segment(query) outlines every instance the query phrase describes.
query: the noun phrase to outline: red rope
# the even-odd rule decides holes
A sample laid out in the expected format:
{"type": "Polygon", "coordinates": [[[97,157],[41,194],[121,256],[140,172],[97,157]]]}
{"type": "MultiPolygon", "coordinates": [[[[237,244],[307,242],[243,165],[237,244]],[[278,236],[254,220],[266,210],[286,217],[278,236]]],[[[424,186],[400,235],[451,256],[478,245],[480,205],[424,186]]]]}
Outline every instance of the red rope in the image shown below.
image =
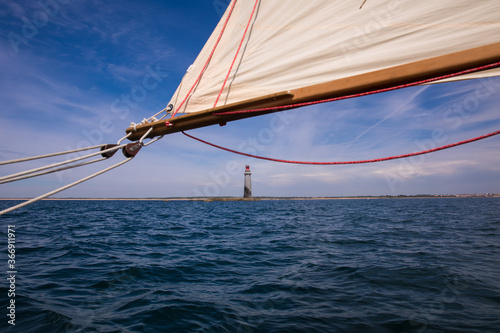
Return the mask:
{"type": "Polygon", "coordinates": [[[491,64],[478,67],[458,72],[427,79],[405,84],[395,86],[371,91],[355,94],[337,97],[323,100],[280,106],[247,110],[236,111],[217,113],[212,113],[212,115],[218,116],[234,114],[250,113],[270,111],[281,110],[290,108],[294,108],[318,104],[353,98],[391,91],[414,86],[462,75],[493,68],[500,66],[500,62],[496,62],[491,64]]]}
{"type": "Polygon", "coordinates": [[[226,148],[213,144],[188,134],[183,131],[182,133],[187,136],[193,139],[216,148],[218,148],[230,152],[245,156],[264,160],[276,162],[297,164],[318,165],[335,165],[354,164],[371,163],[391,160],[404,158],[426,154],[462,145],[494,136],[500,134],[500,130],[495,132],[494,132],[481,136],[451,144],[431,149],[418,152],[375,159],[354,161],[326,162],[316,162],[296,161],[277,159],[259,156],[236,151],[231,149],[226,148]]]}
{"type": "Polygon", "coordinates": [[[184,99],[180,104],[171,117],[173,118],[178,112],[187,100],[195,88],[198,84],[207,68],[212,58],[219,43],[226,28],[229,20],[231,16],[237,0],[234,0],[225,22],[212,51],[207,60],[203,68],[192,87],[191,88],[184,99]]]}
{"type": "Polygon", "coordinates": [[[226,85],[237,58],[243,44],[248,31],[255,13],[259,0],[256,0],[250,17],[240,43],[228,72],[223,84],[217,97],[213,107],[215,108],[219,100],[226,85]]]}

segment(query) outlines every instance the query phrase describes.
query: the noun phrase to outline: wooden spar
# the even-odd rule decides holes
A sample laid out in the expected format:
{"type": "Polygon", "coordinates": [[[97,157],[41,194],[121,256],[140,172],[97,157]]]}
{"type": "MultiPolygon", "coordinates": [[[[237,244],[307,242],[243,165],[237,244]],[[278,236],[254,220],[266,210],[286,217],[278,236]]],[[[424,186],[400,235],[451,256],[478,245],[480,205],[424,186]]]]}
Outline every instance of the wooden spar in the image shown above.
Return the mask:
{"type": "Polygon", "coordinates": [[[221,115],[214,116],[213,113],[220,113],[269,107],[289,105],[363,93],[433,78],[494,63],[500,61],[500,42],[484,46],[401,65],[309,86],[236,103],[200,111],[168,119],[173,126],[167,126],[164,120],[138,125],[135,132],[133,127],[126,128],[126,133],[133,133],[127,138],[132,141],[138,140],[152,127],[154,128],[147,138],[159,136],[217,124],[223,124],[232,121],[284,110],[283,109],[254,113],[248,113],[221,115]]]}

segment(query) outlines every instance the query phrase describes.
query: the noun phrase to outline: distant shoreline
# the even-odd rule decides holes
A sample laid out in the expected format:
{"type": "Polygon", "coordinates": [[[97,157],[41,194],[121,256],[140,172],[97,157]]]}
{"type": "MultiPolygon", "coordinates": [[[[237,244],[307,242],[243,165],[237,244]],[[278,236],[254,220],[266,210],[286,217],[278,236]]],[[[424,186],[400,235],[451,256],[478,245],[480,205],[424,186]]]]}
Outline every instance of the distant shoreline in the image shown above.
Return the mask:
{"type": "MultiPolygon", "coordinates": [[[[409,195],[387,196],[355,196],[333,197],[256,197],[252,198],[230,197],[176,197],[154,198],[50,198],[42,199],[49,201],[200,201],[204,202],[225,201],[251,201],[294,200],[344,200],[389,199],[414,199],[437,198],[483,198],[500,197],[500,194],[459,194],[457,195],[409,195]]],[[[0,200],[7,201],[17,201],[30,200],[27,198],[0,198],[0,200]]]]}

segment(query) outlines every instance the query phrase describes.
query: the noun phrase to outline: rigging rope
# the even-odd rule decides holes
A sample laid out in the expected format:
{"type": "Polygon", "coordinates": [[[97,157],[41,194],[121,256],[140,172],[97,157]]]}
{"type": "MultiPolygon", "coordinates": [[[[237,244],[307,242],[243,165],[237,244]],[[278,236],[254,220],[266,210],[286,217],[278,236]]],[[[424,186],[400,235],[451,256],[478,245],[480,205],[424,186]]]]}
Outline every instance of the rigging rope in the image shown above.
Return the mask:
{"type": "Polygon", "coordinates": [[[134,157],[129,157],[129,158],[109,167],[102,170],[91,175],[74,182],[42,195],[17,205],[4,210],[0,211],[0,215],[2,215],[23,207],[30,204],[38,201],[65,190],[84,182],[102,174],[122,165],[130,161],[134,157]]]}
{"type": "MultiPolygon", "coordinates": [[[[101,155],[106,153],[115,151],[126,146],[128,144],[123,144],[111,148],[94,153],[89,154],[84,156],[72,159],[66,161],[60,162],[45,166],[24,171],[13,174],[6,176],[0,177],[0,182],[8,179],[15,178],[29,174],[38,172],[40,171],[49,169],[79,161],[85,159],[98,155],[101,155]]],[[[60,154],[59,152],[55,154],[60,154]]],[[[92,148],[96,148],[96,146],[92,148]]]]}
{"type": "Polygon", "coordinates": [[[68,166],[52,170],[44,171],[36,173],[26,175],[18,177],[14,177],[0,181],[0,184],[2,184],[21,180],[31,178],[48,174],[62,171],[87,165],[102,161],[107,159],[106,157],[102,157],[104,158],[96,159],[91,161],[85,162],[79,164],[73,165],[68,166]]]}
{"type": "Polygon", "coordinates": [[[237,58],[243,44],[246,36],[257,8],[257,6],[260,0],[256,0],[251,14],[249,20],[247,24],[241,40],[231,65],[226,76],[219,93],[213,106],[214,109],[216,107],[221,96],[226,85],[237,58]]]}
{"type": "Polygon", "coordinates": [[[191,88],[187,94],[184,99],[173,113],[171,117],[172,118],[176,115],[181,108],[188,99],[193,91],[196,87],[201,79],[207,68],[211,60],[220,41],[224,33],[228,23],[231,16],[237,0],[234,0],[227,17],[216,42],[213,48],[211,53],[208,58],[202,70],[191,88]]]}
{"type": "Polygon", "coordinates": [[[322,100],[279,106],[255,109],[224,112],[215,112],[211,115],[218,116],[237,114],[263,112],[281,110],[307,106],[319,104],[364,96],[406,88],[429,83],[462,75],[468,74],[474,72],[486,70],[498,67],[500,66],[500,62],[496,62],[494,63],[469,69],[449,74],[427,79],[394,86],[361,93],[337,97],[322,100]]]}
{"type": "Polygon", "coordinates": [[[1,160],[0,165],[4,165],[22,162],[28,161],[45,158],[58,156],[68,154],[84,151],[89,150],[100,148],[101,148],[107,145],[103,144],[101,145],[91,146],[78,149],[71,150],[60,152],[48,154],[29,157],[17,159],[6,161],[2,161],[1,160]]]}
{"type": "Polygon", "coordinates": [[[462,145],[494,136],[500,134],[500,130],[485,135],[443,146],[427,150],[406,154],[374,159],[353,161],[327,162],[317,162],[297,161],[278,159],[271,158],[249,154],[241,152],[220,146],[214,144],[203,140],[188,134],[183,131],[183,134],[193,139],[216,148],[233,153],[253,158],[276,162],[296,164],[319,165],[337,165],[354,164],[371,163],[391,160],[404,158],[426,154],[462,145]]]}
{"type": "Polygon", "coordinates": [[[5,214],[63,191],[98,176],[122,165],[133,159],[141,147],[147,146],[163,137],[158,137],[145,144],[144,140],[153,128],[151,128],[139,141],[127,144],[120,144],[123,140],[130,136],[131,132],[118,141],[116,145],[109,145],[105,144],[96,146],[77,149],[64,152],[43,155],[8,161],[2,162],[0,165],[28,161],[40,158],[56,156],[97,148],[101,148],[100,151],[66,161],[52,164],[50,165],[21,172],[6,176],[0,177],[0,184],[6,183],[47,174],[87,165],[108,159],[118,150],[122,148],[126,159],[116,164],[69,184],[47,193],[4,210],[0,211],[0,215],[5,214]],[[72,163],[95,156],[102,155],[102,158],[63,167],[55,169],[57,167],[72,163]]]}

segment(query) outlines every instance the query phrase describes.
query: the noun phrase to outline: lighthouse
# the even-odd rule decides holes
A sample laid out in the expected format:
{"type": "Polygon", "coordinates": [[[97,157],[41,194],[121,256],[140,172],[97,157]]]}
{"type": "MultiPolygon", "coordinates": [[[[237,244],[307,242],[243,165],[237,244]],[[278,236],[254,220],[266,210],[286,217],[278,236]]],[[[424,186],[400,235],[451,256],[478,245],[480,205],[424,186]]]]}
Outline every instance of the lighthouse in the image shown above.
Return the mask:
{"type": "Polygon", "coordinates": [[[243,197],[246,198],[252,198],[251,176],[250,166],[247,165],[245,169],[244,176],[245,176],[244,181],[244,193],[243,197]]]}

